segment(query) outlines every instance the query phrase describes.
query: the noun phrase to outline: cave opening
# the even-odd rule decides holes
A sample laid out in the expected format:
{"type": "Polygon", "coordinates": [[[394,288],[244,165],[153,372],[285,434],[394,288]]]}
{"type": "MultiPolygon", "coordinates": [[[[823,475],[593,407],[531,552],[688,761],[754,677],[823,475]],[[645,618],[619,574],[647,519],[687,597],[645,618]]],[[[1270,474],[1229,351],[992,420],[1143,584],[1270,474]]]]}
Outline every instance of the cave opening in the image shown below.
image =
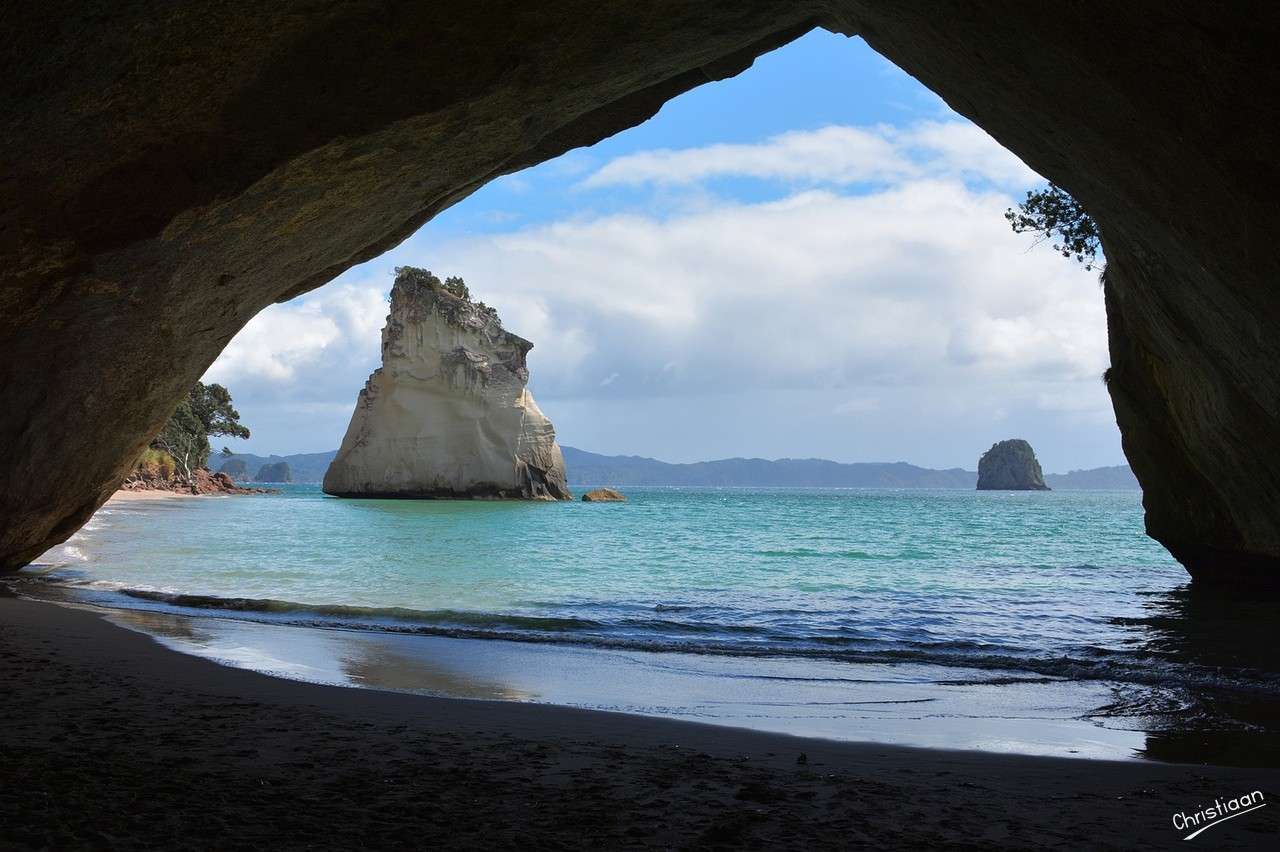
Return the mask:
{"type": "Polygon", "coordinates": [[[930,468],[973,468],[981,451],[1005,436],[1027,436],[1051,473],[1125,464],[1109,398],[1098,378],[1108,364],[1101,290],[1087,271],[1010,232],[1002,214],[1044,181],[1012,154],[859,39],[816,30],[767,55],[736,77],[698,87],[667,102],[654,118],[607,139],[493,181],[442,213],[388,253],[352,268],[319,290],[262,312],[236,337],[204,377],[231,387],[255,439],[229,442],[255,471],[267,456],[330,452],[340,443],[356,392],[380,361],[379,339],[394,268],[411,265],[466,279],[475,295],[498,309],[507,329],[532,340],[530,385],[566,445],[604,455],[637,455],[682,463],[737,457],[822,457],[842,462],[906,460],[930,468]]]}

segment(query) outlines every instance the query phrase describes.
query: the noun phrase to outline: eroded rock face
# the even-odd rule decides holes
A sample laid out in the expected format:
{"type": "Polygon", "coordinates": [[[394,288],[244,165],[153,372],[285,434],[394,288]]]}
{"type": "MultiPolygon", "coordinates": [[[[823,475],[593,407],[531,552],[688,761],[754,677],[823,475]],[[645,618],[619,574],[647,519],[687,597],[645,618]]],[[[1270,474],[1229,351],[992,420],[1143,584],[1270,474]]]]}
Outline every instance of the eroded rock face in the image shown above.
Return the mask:
{"type": "Polygon", "coordinates": [[[383,363],[362,389],[342,446],[323,479],[325,493],[347,497],[570,499],[563,459],[551,422],[544,416],[526,387],[529,375],[525,359],[533,344],[503,329],[495,310],[472,300],[460,278],[442,282],[424,269],[398,268],[388,318],[382,337],[383,363]]]}
{"type": "Polygon", "coordinates": [[[1048,491],[1040,465],[1030,444],[1023,439],[1009,439],[995,443],[979,460],[977,490],[1025,490],[1048,491]]]}
{"type": "Polygon", "coordinates": [[[117,0],[107,16],[67,0],[15,5],[0,25],[5,47],[0,133],[6,157],[0,197],[0,569],[13,569],[71,535],[114,490],[148,440],[238,329],[266,305],[309,290],[401,241],[429,218],[491,179],[637,124],[685,89],[741,72],[758,55],[820,25],[865,40],[1086,205],[1101,225],[1110,270],[1106,287],[1112,360],[1109,384],[1129,461],[1144,487],[1148,529],[1202,580],[1280,577],[1280,300],[1279,205],[1280,101],[1280,65],[1274,61],[1280,5],[1151,0],[1077,6],[973,3],[968,0],[656,0],[603,4],[589,0],[551,0],[545,3],[382,2],[177,4],[162,15],[142,0],[117,0]]]}

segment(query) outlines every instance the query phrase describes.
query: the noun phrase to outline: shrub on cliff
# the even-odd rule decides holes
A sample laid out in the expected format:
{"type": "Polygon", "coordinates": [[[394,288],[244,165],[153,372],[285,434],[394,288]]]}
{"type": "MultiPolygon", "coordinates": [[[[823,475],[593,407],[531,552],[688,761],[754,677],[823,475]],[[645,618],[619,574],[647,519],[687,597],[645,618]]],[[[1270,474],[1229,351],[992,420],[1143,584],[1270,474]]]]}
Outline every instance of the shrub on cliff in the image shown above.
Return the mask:
{"type": "Polygon", "coordinates": [[[1067,258],[1073,257],[1090,271],[1097,263],[1097,257],[1101,250],[1100,232],[1095,221],[1080,203],[1064,190],[1051,183],[1046,189],[1027,192],[1026,198],[1016,210],[1009,208],[1004,215],[1015,233],[1029,232],[1039,234],[1041,240],[1054,239],[1053,248],[1067,258]]]}
{"type": "Polygon", "coordinates": [[[143,452],[135,466],[136,472],[151,478],[167,480],[172,478],[176,470],[175,461],[169,454],[161,450],[150,447],[143,452]]]}

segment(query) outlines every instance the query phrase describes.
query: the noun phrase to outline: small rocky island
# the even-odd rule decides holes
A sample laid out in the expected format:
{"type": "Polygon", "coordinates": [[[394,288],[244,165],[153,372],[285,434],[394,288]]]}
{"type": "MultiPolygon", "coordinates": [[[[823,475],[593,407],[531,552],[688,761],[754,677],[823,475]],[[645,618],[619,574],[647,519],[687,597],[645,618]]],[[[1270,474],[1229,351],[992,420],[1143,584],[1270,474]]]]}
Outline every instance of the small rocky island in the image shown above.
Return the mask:
{"type": "Polygon", "coordinates": [[[220,468],[219,472],[223,473],[235,480],[243,481],[249,479],[247,463],[242,459],[236,458],[232,458],[223,463],[220,468]]]}
{"type": "Polygon", "coordinates": [[[288,463],[283,462],[269,463],[261,466],[255,478],[258,482],[281,483],[291,483],[293,479],[291,469],[288,463]]]}
{"type": "Polygon", "coordinates": [[[551,422],[543,415],[526,387],[529,376],[525,357],[534,344],[503,329],[494,309],[473,300],[461,278],[441,280],[424,269],[398,267],[387,322],[382,334],[382,363],[361,390],[346,435],[323,480],[323,492],[341,497],[573,499],[566,481],[564,461],[551,422]]]}
{"type": "Polygon", "coordinates": [[[1040,465],[1030,444],[1023,439],[1008,439],[994,444],[981,458],[978,465],[977,490],[1025,490],[1048,491],[1040,465]]]}

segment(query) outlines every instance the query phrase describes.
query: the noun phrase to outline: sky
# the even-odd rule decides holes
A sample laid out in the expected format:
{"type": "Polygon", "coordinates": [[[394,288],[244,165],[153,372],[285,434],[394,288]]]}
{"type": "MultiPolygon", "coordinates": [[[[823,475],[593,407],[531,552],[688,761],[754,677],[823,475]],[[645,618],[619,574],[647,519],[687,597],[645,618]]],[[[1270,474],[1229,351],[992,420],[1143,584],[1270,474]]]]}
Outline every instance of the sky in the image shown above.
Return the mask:
{"type": "Polygon", "coordinates": [[[1103,299],[1097,277],[1028,235],[1012,234],[1002,213],[1044,180],[925,88],[858,40],[817,31],[763,58],[738,77],[698,88],[670,102],[651,121],[592,146],[492,182],[430,222],[398,247],[291,302],[266,308],[236,337],[204,377],[227,385],[253,437],[226,443],[239,452],[287,454],[335,449],[341,442],[359,390],[376,366],[394,266],[411,265],[465,278],[474,297],[497,308],[506,328],[532,341],[530,390],[555,425],[560,443],[600,453],[645,455],[679,463],[737,456],[909,462],[930,467],[975,467],[979,455],[997,440],[1016,436],[1030,440],[1047,472],[1125,463],[1102,373],[1108,365],[1103,299]]]}

